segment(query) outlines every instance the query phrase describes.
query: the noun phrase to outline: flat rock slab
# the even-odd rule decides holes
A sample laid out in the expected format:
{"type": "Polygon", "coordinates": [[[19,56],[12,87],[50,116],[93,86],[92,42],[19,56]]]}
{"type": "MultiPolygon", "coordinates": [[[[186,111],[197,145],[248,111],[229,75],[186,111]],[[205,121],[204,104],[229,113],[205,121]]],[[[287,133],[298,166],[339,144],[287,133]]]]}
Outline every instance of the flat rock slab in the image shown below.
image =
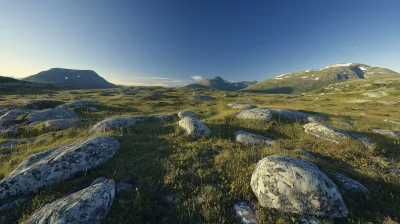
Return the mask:
{"type": "Polygon", "coordinates": [[[71,103],[67,103],[57,106],[57,108],[63,108],[67,109],[70,108],[85,107],[89,107],[96,106],[100,105],[100,103],[96,101],[88,101],[83,100],[79,101],[76,101],[71,103]]]}
{"type": "Polygon", "coordinates": [[[283,212],[299,214],[299,213],[313,216],[333,218],[347,217],[348,212],[338,188],[323,172],[319,170],[317,166],[310,162],[289,157],[273,155],[265,158],[259,161],[251,177],[251,188],[258,199],[261,206],[268,208],[273,208],[283,212]]]}
{"type": "Polygon", "coordinates": [[[62,104],[63,104],[63,102],[54,100],[29,100],[25,102],[24,101],[23,107],[27,109],[35,109],[40,110],[45,109],[54,108],[62,104]]]}
{"type": "Polygon", "coordinates": [[[5,178],[0,183],[0,199],[18,195],[27,194],[46,186],[63,181],[70,178],[76,174],[97,167],[113,157],[119,147],[119,143],[116,138],[108,136],[103,136],[80,141],[68,145],[54,148],[41,153],[34,154],[21,164],[5,178]]]}
{"type": "Polygon", "coordinates": [[[387,130],[381,129],[375,129],[371,131],[375,132],[373,133],[378,133],[378,134],[390,136],[396,138],[400,138],[400,131],[387,130]]]}
{"type": "Polygon", "coordinates": [[[16,109],[15,110],[11,110],[6,113],[0,117],[0,121],[12,121],[17,120],[18,117],[22,115],[31,113],[32,111],[33,110],[16,109]]]}
{"type": "Polygon", "coordinates": [[[356,196],[361,195],[368,195],[371,193],[370,192],[365,186],[358,182],[344,175],[339,173],[334,173],[336,174],[333,174],[334,179],[339,182],[339,186],[343,193],[346,194],[351,194],[356,196]]]}
{"type": "Polygon", "coordinates": [[[360,141],[366,148],[370,148],[372,147],[372,143],[371,142],[367,137],[361,136],[351,133],[326,125],[325,125],[318,123],[310,123],[303,126],[305,133],[312,135],[316,137],[330,141],[337,143],[339,143],[341,140],[351,138],[360,141]]]}
{"type": "Polygon", "coordinates": [[[73,111],[62,108],[55,108],[51,109],[48,109],[40,111],[32,112],[34,113],[29,114],[27,118],[30,123],[34,122],[51,120],[64,119],[76,119],[77,117],[76,113],[73,111]]]}
{"type": "Polygon", "coordinates": [[[183,117],[179,122],[179,126],[184,129],[190,138],[196,139],[202,137],[209,137],[211,134],[211,130],[205,125],[201,122],[195,118],[191,117],[183,117]]]}
{"type": "Polygon", "coordinates": [[[92,185],[82,190],[48,204],[35,212],[31,217],[24,222],[24,224],[38,224],[59,223],[78,224],[83,223],[100,224],[106,216],[109,211],[111,206],[113,203],[115,195],[115,184],[113,180],[104,178],[97,178],[92,184],[92,185]]]}
{"type": "Polygon", "coordinates": [[[247,110],[257,108],[257,106],[252,104],[246,104],[232,103],[228,103],[227,106],[232,108],[233,109],[240,109],[247,110]]]}
{"type": "Polygon", "coordinates": [[[261,135],[256,134],[247,132],[241,130],[237,132],[236,132],[233,134],[236,140],[237,141],[244,144],[255,145],[273,145],[274,143],[274,142],[271,138],[265,137],[261,135]]]}
{"type": "Polygon", "coordinates": [[[241,119],[242,119],[261,120],[267,122],[271,121],[272,119],[272,114],[270,109],[264,108],[253,108],[255,109],[245,110],[236,115],[236,118],[241,119]]]}
{"type": "Polygon", "coordinates": [[[45,127],[49,129],[58,130],[62,130],[81,125],[83,122],[77,119],[57,119],[59,120],[54,120],[46,121],[44,124],[45,127]]]}
{"type": "Polygon", "coordinates": [[[251,205],[248,201],[238,201],[234,206],[234,208],[238,217],[240,218],[242,224],[256,224],[258,223],[256,215],[251,205]]]}
{"type": "Polygon", "coordinates": [[[180,118],[187,117],[191,117],[198,118],[201,116],[197,113],[193,112],[189,110],[184,110],[186,111],[181,111],[178,113],[178,117],[180,118]]]}
{"type": "Polygon", "coordinates": [[[392,120],[386,119],[383,121],[395,124],[400,125],[400,121],[398,121],[392,120]]]}
{"type": "Polygon", "coordinates": [[[317,115],[314,115],[298,111],[283,109],[271,109],[271,112],[275,115],[282,119],[287,120],[294,122],[310,122],[321,121],[325,119],[317,115]]]}

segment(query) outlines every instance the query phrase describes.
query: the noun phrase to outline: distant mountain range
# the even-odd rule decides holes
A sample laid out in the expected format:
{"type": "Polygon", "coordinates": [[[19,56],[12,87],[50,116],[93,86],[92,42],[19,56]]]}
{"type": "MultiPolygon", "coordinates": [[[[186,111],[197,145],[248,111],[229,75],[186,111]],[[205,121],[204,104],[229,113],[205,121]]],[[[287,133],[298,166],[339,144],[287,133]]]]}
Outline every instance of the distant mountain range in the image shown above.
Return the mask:
{"type": "Polygon", "coordinates": [[[193,84],[186,86],[188,88],[196,88],[213,89],[225,91],[237,91],[245,88],[256,83],[257,83],[257,81],[253,81],[249,82],[249,81],[234,82],[230,82],[224,79],[219,76],[209,79],[203,79],[193,84]]]}
{"type": "Polygon", "coordinates": [[[262,93],[275,93],[298,94],[315,90],[329,85],[334,83],[347,81],[350,80],[365,79],[381,77],[387,77],[398,76],[400,74],[389,69],[369,66],[364,64],[352,63],[348,63],[344,64],[336,64],[317,70],[307,70],[296,73],[285,74],[281,74],[274,77],[247,87],[241,91],[245,92],[262,93]]]}
{"type": "Polygon", "coordinates": [[[40,72],[36,74],[25,78],[22,80],[37,83],[42,83],[51,84],[55,86],[61,87],[72,88],[84,89],[99,88],[113,88],[117,87],[117,86],[109,82],[100,76],[95,72],[91,70],[79,70],[59,68],[52,68],[52,69],[45,71],[40,72]]]}

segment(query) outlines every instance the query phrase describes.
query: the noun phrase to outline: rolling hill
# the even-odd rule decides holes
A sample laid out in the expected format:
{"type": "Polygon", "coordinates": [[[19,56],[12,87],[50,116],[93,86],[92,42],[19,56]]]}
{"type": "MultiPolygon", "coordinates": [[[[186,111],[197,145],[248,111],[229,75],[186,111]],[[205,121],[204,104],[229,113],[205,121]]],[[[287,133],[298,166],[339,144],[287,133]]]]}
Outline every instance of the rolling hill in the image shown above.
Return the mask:
{"type": "Polygon", "coordinates": [[[234,82],[230,82],[226,80],[219,76],[217,76],[210,79],[203,79],[193,84],[186,86],[188,88],[196,88],[213,89],[225,91],[237,91],[245,88],[256,83],[257,83],[257,81],[253,81],[249,82],[248,81],[234,82]]]}
{"type": "Polygon", "coordinates": [[[336,64],[317,70],[307,70],[296,73],[285,74],[281,74],[274,77],[250,86],[242,90],[243,92],[264,93],[274,93],[297,94],[311,91],[336,83],[350,80],[365,79],[384,77],[390,77],[399,75],[399,73],[393,71],[385,68],[374,67],[363,64],[353,63],[347,63],[345,64],[336,64]]]}
{"type": "Polygon", "coordinates": [[[91,70],[78,70],[58,68],[52,68],[52,69],[45,71],[40,72],[37,74],[25,78],[22,80],[38,83],[46,83],[61,87],[74,88],[80,89],[97,88],[113,88],[117,87],[117,86],[109,82],[100,76],[95,72],[91,70]]]}

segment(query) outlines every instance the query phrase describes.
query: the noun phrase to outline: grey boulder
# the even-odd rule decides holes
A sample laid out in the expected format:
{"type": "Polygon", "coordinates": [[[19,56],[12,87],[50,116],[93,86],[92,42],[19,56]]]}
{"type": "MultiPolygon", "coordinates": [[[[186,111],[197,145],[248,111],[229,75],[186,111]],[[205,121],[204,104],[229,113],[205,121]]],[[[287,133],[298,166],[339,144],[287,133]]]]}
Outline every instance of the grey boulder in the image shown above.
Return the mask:
{"type": "Polygon", "coordinates": [[[232,108],[233,109],[241,109],[245,110],[257,108],[257,106],[256,105],[248,104],[231,103],[230,103],[228,103],[227,106],[232,108]]]}
{"type": "Polygon", "coordinates": [[[33,111],[20,109],[14,109],[16,110],[11,110],[6,113],[0,117],[0,121],[12,121],[17,120],[17,118],[21,115],[28,114],[32,112],[33,111]]]}
{"type": "Polygon", "coordinates": [[[95,124],[89,132],[90,133],[97,133],[106,132],[124,129],[133,127],[139,122],[162,122],[166,121],[175,115],[161,115],[159,116],[139,116],[127,118],[112,118],[106,119],[95,124]]]}
{"type": "Polygon", "coordinates": [[[113,157],[119,147],[119,143],[116,138],[108,136],[103,136],[80,141],[69,145],[58,147],[39,153],[33,155],[20,165],[5,178],[0,183],[0,199],[23,194],[28,194],[43,187],[68,179],[81,172],[97,167],[113,157]]]}
{"type": "Polygon", "coordinates": [[[241,112],[236,115],[236,118],[240,119],[244,119],[259,120],[268,122],[272,120],[272,114],[270,109],[264,108],[253,108],[255,109],[245,110],[241,112]]]}
{"type": "Polygon", "coordinates": [[[50,120],[45,122],[44,125],[46,128],[56,130],[62,130],[67,129],[71,127],[80,126],[78,125],[82,124],[82,121],[72,118],[74,119],[66,119],[50,120]]]}
{"type": "Polygon", "coordinates": [[[196,113],[189,110],[184,110],[186,111],[181,111],[178,113],[178,117],[181,118],[186,117],[190,117],[199,118],[200,116],[200,115],[196,113]]]}
{"type": "Polygon", "coordinates": [[[24,101],[23,107],[27,109],[35,109],[39,110],[51,108],[54,108],[59,105],[63,103],[64,102],[53,100],[29,100],[25,102],[24,101]]]}
{"type": "Polygon", "coordinates": [[[96,106],[100,105],[100,103],[96,101],[90,101],[80,100],[82,101],[77,101],[69,103],[67,103],[57,106],[57,108],[63,108],[67,109],[70,108],[85,107],[89,107],[96,106]]]}
{"type": "Polygon", "coordinates": [[[336,174],[333,174],[334,179],[339,182],[339,186],[342,191],[344,194],[361,195],[368,195],[371,193],[370,192],[365,186],[358,182],[344,175],[339,173],[334,173],[336,174]]]}
{"type": "Polygon", "coordinates": [[[196,139],[202,137],[209,137],[211,134],[211,130],[205,125],[195,118],[191,117],[183,117],[179,122],[179,126],[184,129],[190,138],[196,139]]]}
{"type": "Polygon", "coordinates": [[[76,113],[73,111],[62,108],[54,108],[52,109],[48,109],[34,112],[30,114],[29,114],[27,118],[30,123],[34,122],[51,120],[64,119],[76,119],[77,117],[76,113]]]}
{"type": "Polygon", "coordinates": [[[378,133],[378,134],[390,136],[396,138],[400,138],[400,131],[387,130],[381,129],[375,129],[371,131],[375,132],[373,133],[378,133]]]}
{"type": "Polygon", "coordinates": [[[265,158],[259,161],[251,177],[251,187],[261,206],[268,208],[274,208],[282,212],[300,214],[298,213],[320,217],[336,218],[347,217],[348,213],[348,209],[345,205],[339,190],[333,182],[311,162],[306,161],[289,157],[273,155],[265,158]]]}
{"type": "Polygon", "coordinates": [[[57,200],[45,206],[38,210],[28,219],[23,223],[28,224],[46,224],[50,223],[59,224],[78,224],[83,223],[100,224],[108,213],[115,197],[115,184],[113,180],[104,178],[98,178],[90,186],[68,196],[57,200]]]}
{"type": "Polygon", "coordinates": [[[237,141],[244,144],[255,145],[273,145],[274,143],[274,142],[271,138],[265,137],[257,134],[246,132],[241,130],[237,132],[236,132],[233,134],[236,140],[237,141]]]}
{"type": "Polygon", "coordinates": [[[234,206],[234,208],[238,217],[240,218],[242,224],[256,224],[258,223],[256,215],[250,203],[246,201],[238,201],[234,206]]]}
{"type": "Polygon", "coordinates": [[[325,119],[319,116],[306,113],[298,111],[289,110],[285,109],[271,109],[271,111],[274,115],[279,116],[280,119],[288,120],[294,122],[310,122],[321,121],[325,119]]]}
{"type": "Polygon", "coordinates": [[[372,142],[367,137],[358,135],[351,133],[326,125],[325,125],[318,123],[309,123],[303,126],[305,133],[312,135],[318,138],[324,139],[332,142],[339,143],[341,140],[351,138],[359,141],[367,148],[371,148],[372,146],[372,142]]]}

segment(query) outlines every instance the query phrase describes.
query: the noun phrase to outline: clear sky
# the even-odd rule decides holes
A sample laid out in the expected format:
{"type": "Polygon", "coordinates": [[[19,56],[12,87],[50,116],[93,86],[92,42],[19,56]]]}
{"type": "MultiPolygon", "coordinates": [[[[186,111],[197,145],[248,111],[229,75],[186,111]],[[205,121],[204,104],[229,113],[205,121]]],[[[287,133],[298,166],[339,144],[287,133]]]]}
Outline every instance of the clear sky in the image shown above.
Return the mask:
{"type": "Polygon", "coordinates": [[[96,0],[37,0],[33,1],[13,0],[0,0],[0,76],[24,77],[55,67],[93,70],[111,82],[126,84],[147,84],[181,85],[187,84],[201,77],[221,76],[229,81],[250,80],[261,81],[278,74],[318,68],[337,63],[354,62],[387,68],[400,72],[400,0],[255,0],[251,1],[229,0],[96,0]]]}

